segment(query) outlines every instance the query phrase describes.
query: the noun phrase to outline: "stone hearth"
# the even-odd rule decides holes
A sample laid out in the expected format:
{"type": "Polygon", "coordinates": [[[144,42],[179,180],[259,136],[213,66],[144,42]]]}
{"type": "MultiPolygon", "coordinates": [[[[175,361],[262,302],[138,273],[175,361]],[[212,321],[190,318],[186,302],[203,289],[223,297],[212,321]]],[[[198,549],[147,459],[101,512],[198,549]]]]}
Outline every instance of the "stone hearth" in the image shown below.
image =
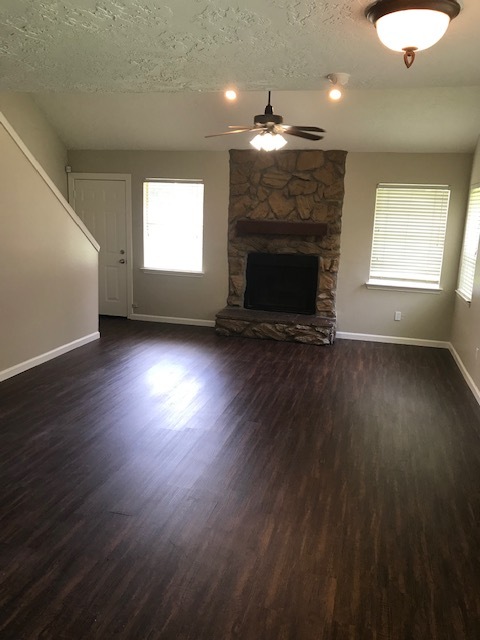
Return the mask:
{"type": "Polygon", "coordinates": [[[216,327],[216,332],[220,335],[230,336],[234,335],[252,338],[273,339],[279,341],[290,341],[320,345],[334,343],[334,327],[330,319],[315,315],[294,314],[278,312],[270,312],[231,307],[227,307],[217,314],[216,327]]]}
{"type": "Polygon", "coordinates": [[[266,153],[252,150],[231,150],[230,155],[230,190],[228,243],[229,287],[227,307],[216,315],[216,332],[221,335],[235,335],[318,344],[331,344],[335,338],[336,318],[335,303],[337,275],[340,252],[340,239],[346,151],[291,150],[266,153]],[[254,252],[262,253],[318,255],[318,282],[315,303],[315,315],[308,315],[244,309],[247,255],[254,252]]]}

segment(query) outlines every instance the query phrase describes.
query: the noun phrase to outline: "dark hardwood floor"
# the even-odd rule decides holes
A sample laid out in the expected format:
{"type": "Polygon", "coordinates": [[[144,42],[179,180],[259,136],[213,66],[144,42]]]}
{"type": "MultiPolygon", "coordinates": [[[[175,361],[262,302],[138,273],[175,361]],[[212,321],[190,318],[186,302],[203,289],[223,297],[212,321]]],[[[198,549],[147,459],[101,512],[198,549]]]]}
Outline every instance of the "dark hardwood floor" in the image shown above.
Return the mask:
{"type": "Polygon", "coordinates": [[[157,640],[478,640],[480,636],[480,411],[447,350],[338,340],[331,348],[215,336],[213,329],[150,324],[103,318],[101,324],[102,339],[0,384],[0,640],[157,640]]]}

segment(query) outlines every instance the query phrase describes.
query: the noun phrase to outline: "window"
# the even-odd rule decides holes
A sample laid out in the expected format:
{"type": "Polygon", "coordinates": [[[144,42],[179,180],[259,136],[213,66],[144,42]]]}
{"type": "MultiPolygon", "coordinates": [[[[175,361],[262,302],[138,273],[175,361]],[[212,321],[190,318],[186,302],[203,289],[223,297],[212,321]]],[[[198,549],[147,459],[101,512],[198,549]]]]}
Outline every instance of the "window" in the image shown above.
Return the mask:
{"type": "Polygon", "coordinates": [[[449,186],[442,185],[379,184],[377,188],[370,273],[368,285],[428,289],[439,289],[443,257],[450,193],[449,186]]]}
{"type": "Polygon", "coordinates": [[[480,236],[480,185],[475,185],[470,192],[470,196],[465,227],[463,245],[460,264],[458,287],[457,292],[465,299],[470,302],[472,298],[473,289],[478,247],[480,236]]]}
{"type": "Polygon", "coordinates": [[[203,244],[203,202],[204,186],[202,181],[178,180],[148,180],[143,183],[144,239],[144,268],[155,270],[193,272],[202,272],[203,244]]]}

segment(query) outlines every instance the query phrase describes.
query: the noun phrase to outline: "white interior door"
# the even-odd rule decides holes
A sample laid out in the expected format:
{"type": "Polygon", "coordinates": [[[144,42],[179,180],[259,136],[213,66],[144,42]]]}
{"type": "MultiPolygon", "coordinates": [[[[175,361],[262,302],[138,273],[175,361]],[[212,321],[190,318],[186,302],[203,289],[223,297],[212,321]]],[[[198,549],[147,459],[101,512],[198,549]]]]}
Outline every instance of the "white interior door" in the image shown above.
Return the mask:
{"type": "Polygon", "coordinates": [[[103,315],[128,316],[128,281],[127,262],[128,258],[127,225],[127,181],[125,176],[105,179],[100,173],[97,177],[90,174],[69,174],[69,199],[71,205],[100,245],[99,260],[99,313],[103,315]]]}

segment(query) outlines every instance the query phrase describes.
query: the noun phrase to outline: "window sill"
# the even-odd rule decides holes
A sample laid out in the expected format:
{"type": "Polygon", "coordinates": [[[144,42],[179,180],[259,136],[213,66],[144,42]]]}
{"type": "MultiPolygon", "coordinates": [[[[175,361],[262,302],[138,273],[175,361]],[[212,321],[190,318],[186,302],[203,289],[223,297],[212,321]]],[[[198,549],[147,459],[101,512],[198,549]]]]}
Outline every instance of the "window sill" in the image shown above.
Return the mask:
{"type": "Polygon", "coordinates": [[[466,304],[470,307],[471,305],[472,300],[468,298],[458,290],[455,291],[455,292],[458,297],[466,304]]]}
{"type": "Polygon", "coordinates": [[[151,275],[175,276],[192,277],[203,277],[205,271],[181,271],[158,269],[144,267],[140,267],[140,269],[144,274],[151,275]]]}
{"type": "Polygon", "coordinates": [[[440,286],[436,285],[418,284],[419,285],[401,281],[384,282],[380,280],[375,280],[373,279],[366,282],[365,284],[368,289],[391,290],[405,292],[411,292],[440,294],[443,290],[440,286]]]}

